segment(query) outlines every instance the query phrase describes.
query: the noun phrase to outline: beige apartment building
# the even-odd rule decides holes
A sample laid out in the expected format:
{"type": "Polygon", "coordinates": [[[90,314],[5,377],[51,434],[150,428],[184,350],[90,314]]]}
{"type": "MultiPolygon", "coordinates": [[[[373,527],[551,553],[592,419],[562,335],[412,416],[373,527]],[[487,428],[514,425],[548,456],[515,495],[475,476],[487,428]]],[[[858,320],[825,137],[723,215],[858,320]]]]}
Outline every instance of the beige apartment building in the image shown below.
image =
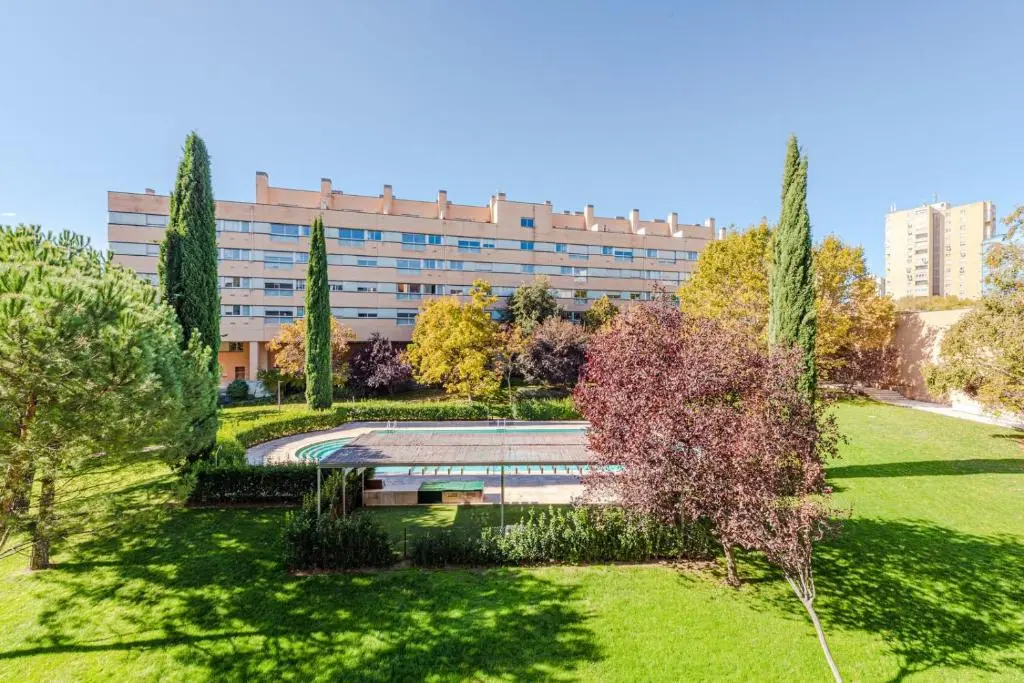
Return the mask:
{"type": "MultiPolygon", "coordinates": [[[[510,295],[518,285],[546,276],[568,318],[577,321],[595,300],[605,295],[622,304],[649,299],[658,287],[673,291],[688,278],[703,247],[714,238],[714,219],[708,219],[701,225],[680,223],[675,212],[663,219],[641,220],[638,209],[614,218],[596,216],[592,204],[579,211],[556,212],[550,203],[514,202],[499,192],[484,206],[453,204],[442,189],[434,202],[400,199],[387,184],[379,196],[350,195],[333,189],[330,179],[322,179],[319,192],[272,187],[266,173],[257,173],[255,202],[216,201],[216,210],[223,341],[220,356],[223,383],[236,379],[256,380],[256,373],[270,364],[266,346],[282,323],[304,316],[305,264],[308,258],[309,226],[314,216],[322,214],[326,230],[332,314],[354,330],[358,341],[377,331],[395,341],[409,341],[420,303],[429,297],[446,295],[465,296],[474,279],[486,279],[500,298],[493,315],[500,317],[510,295]]],[[[157,259],[167,220],[169,198],[147,189],[145,193],[108,192],[108,240],[116,260],[156,283],[157,259]]]]}
{"type": "Polygon", "coordinates": [[[938,202],[900,211],[893,209],[886,214],[885,233],[885,275],[884,292],[896,299],[913,296],[937,296],[952,295],[964,298],[976,298],[982,295],[983,277],[983,255],[986,241],[996,234],[996,206],[987,200],[953,207],[947,202],[938,202]]]}

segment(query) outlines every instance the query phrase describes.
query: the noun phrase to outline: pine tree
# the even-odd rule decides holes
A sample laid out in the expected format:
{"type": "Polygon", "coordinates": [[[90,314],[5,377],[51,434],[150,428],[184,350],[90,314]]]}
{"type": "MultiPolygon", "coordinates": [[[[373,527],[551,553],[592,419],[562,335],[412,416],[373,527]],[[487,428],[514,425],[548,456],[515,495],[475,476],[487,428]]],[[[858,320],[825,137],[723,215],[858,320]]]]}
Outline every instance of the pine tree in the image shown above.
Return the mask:
{"type": "Polygon", "coordinates": [[[320,410],[330,408],[332,404],[331,337],[331,316],[325,238],[322,217],[317,216],[312,223],[305,299],[307,324],[305,353],[306,400],[310,408],[320,410]]]}
{"type": "Polygon", "coordinates": [[[816,314],[811,229],[807,203],[807,158],[800,155],[795,135],[790,137],[783,177],[784,197],[780,219],[773,246],[773,263],[769,286],[770,296],[769,340],[770,346],[785,347],[797,346],[802,350],[804,371],[799,381],[800,389],[809,400],[813,400],[817,383],[815,352],[817,319],[816,314]]]}
{"type": "Polygon", "coordinates": [[[220,303],[217,279],[217,256],[215,210],[208,151],[202,139],[193,130],[186,139],[174,189],[170,197],[169,221],[158,264],[162,298],[172,306],[183,329],[183,342],[186,347],[193,334],[198,333],[202,343],[211,350],[210,372],[217,371],[217,355],[220,344],[220,303]]]}

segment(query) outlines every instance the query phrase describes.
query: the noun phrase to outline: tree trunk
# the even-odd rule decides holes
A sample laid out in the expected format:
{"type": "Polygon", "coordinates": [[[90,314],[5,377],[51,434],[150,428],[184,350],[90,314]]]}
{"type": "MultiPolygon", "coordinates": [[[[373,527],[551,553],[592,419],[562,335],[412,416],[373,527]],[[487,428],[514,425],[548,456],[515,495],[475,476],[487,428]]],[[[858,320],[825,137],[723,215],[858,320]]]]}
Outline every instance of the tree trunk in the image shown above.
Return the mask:
{"type": "Polygon", "coordinates": [[[740,585],[740,581],[738,577],[733,551],[732,545],[724,542],[722,544],[725,553],[727,572],[727,583],[731,586],[736,587],[740,585]]]}
{"type": "Polygon", "coordinates": [[[812,601],[801,599],[801,601],[809,615],[815,628],[821,648],[833,675],[836,683],[842,683],[843,680],[836,665],[829,647],[822,627],[814,609],[812,601]]]}
{"type": "MultiPolygon", "coordinates": [[[[0,484],[0,549],[4,546],[11,533],[13,515],[28,511],[31,498],[31,490],[35,474],[33,461],[27,451],[23,449],[19,455],[15,456],[9,464],[4,479],[0,484]]],[[[17,442],[24,444],[28,437],[29,428],[35,417],[38,403],[33,393],[28,398],[26,406],[17,427],[17,442]]]]}
{"type": "Polygon", "coordinates": [[[41,478],[41,489],[37,523],[34,530],[32,548],[30,560],[30,570],[47,569],[50,565],[50,544],[53,531],[53,508],[55,496],[55,479],[50,473],[41,478]]]}

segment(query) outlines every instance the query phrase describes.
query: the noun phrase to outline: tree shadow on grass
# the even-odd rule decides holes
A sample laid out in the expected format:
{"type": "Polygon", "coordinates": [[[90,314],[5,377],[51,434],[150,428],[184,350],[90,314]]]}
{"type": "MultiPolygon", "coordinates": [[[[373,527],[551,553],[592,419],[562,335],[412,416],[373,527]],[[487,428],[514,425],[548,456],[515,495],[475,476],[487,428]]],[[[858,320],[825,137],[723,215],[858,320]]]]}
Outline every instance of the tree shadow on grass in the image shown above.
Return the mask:
{"type": "Polygon", "coordinates": [[[1024,543],[1018,538],[1004,535],[980,536],[965,534],[926,522],[859,519],[846,522],[841,536],[818,549],[816,566],[818,593],[817,608],[827,630],[836,626],[879,634],[901,661],[895,680],[936,667],[966,667],[984,671],[1024,668],[1024,626],[1019,619],[1024,608],[1024,543]]]}
{"type": "Polygon", "coordinates": [[[975,458],[958,460],[936,460],[914,461],[861,465],[833,466],[828,469],[827,476],[829,480],[843,478],[907,477],[918,476],[938,476],[984,474],[1024,474],[1024,458],[975,458]]]}
{"type": "Polygon", "coordinates": [[[0,668],[16,659],[37,654],[163,648],[194,676],[211,679],[294,678],[357,681],[503,679],[570,679],[580,663],[601,657],[587,626],[587,616],[577,609],[576,589],[539,578],[533,573],[513,570],[430,572],[414,570],[295,577],[281,571],[279,529],[284,516],[280,510],[172,510],[132,531],[83,543],[70,561],[38,576],[38,591],[52,595],[39,621],[44,633],[16,650],[0,653],[0,668]],[[116,615],[115,626],[108,625],[104,615],[116,615]]]}

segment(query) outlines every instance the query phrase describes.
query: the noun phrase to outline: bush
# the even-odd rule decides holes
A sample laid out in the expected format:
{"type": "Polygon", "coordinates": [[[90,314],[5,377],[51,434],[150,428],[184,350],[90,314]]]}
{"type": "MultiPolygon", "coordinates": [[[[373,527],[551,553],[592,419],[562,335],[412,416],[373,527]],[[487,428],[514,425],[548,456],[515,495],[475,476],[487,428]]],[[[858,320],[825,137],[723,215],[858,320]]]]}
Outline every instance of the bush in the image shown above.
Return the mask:
{"type": "Polygon", "coordinates": [[[327,513],[317,517],[316,510],[305,509],[286,515],[283,534],[285,567],[291,570],[307,570],[350,569],[391,566],[395,561],[396,557],[387,534],[375,521],[371,515],[358,514],[343,518],[334,518],[327,513]]]}
{"type": "Polygon", "coordinates": [[[236,379],[229,384],[226,389],[226,394],[232,402],[243,401],[249,397],[249,385],[243,380],[236,379]]]}
{"type": "Polygon", "coordinates": [[[453,565],[530,565],[551,563],[574,564],[601,562],[647,562],[660,559],[707,558],[712,557],[717,547],[706,524],[694,524],[680,528],[662,524],[651,518],[628,513],[618,508],[576,507],[567,509],[550,508],[540,512],[531,511],[526,519],[501,533],[501,529],[486,529],[474,535],[454,530],[433,531],[422,535],[413,542],[409,555],[411,562],[419,566],[438,567],[453,565]]]}
{"type": "Polygon", "coordinates": [[[189,491],[185,502],[195,505],[226,503],[238,504],[247,503],[288,503],[299,504],[308,492],[315,490],[316,482],[316,467],[308,465],[251,466],[247,465],[218,465],[207,463],[198,463],[185,475],[189,491]]]}
{"type": "Polygon", "coordinates": [[[583,419],[575,407],[571,398],[564,398],[560,399],[530,399],[519,401],[517,405],[517,413],[518,419],[540,421],[558,421],[579,420],[583,419]]]}

